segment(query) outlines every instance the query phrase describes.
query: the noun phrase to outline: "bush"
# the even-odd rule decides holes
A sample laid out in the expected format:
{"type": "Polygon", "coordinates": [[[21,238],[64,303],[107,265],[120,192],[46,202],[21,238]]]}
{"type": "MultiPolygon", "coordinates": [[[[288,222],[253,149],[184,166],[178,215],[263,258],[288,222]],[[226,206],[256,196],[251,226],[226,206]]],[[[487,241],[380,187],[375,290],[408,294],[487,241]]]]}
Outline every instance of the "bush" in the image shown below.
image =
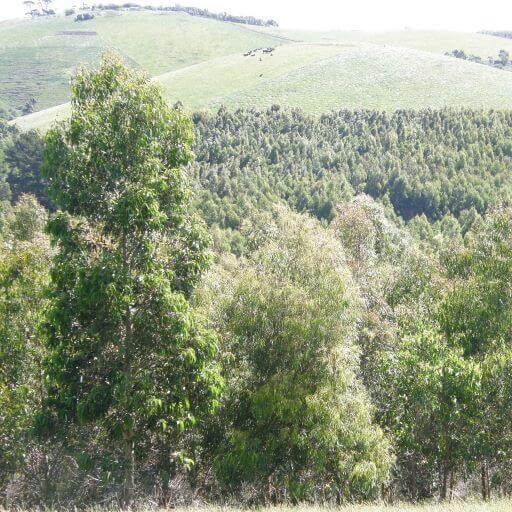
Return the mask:
{"type": "Polygon", "coordinates": [[[212,275],[212,302],[207,301],[214,321],[222,333],[226,377],[228,385],[221,424],[226,426],[217,450],[214,464],[217,476],[225,489],[239,496],[249,487],[254,489],[253,501],[343,500],[374,497],[387,477],[391,462],[387,441],[380,429],[372,424],[371,408],[365,392],[357,376],[358,352],[354,342],[360,299],[344,258],[342,246],[329,231],[308,217],[282,210],[278,210],[244,225],[249,247],[257,248],[248,259],[238,261],[212,275]]]}
{"type": "Polygon", "coordinates": [[[75,22],[84,21],[90,20],[94,18],[94,14],[88,13],[81,13],[83,14],[78,14],[75,19],[75,22]]]}

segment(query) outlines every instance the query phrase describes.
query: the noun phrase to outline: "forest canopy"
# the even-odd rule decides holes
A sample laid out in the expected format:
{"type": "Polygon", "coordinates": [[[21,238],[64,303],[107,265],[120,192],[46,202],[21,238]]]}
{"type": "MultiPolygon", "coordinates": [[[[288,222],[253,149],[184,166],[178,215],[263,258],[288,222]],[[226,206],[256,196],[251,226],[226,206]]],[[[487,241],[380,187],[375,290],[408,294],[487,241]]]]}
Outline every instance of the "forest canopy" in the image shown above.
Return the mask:
{"type": "Polygon", "coordinates": [[[2,122],[0,165],[0,505],[5,506],[69,507],[111,503],[127,508],[140,499],[166,506],[201,501],[245,504],[315,502],[339,503],[380,499],[420,500],[433,497],[509,495],[512,490],[512,355],[508,342],[511,327],[512,227],[511,191],[512,112],[439,109],[387,114],[368,110],[332,112],[316,118],[275,106],[265,111],[221,109],[214,114],[196,113],[189,120],[178,105],[168,106],[158,88],[143,74],[125,67],[116,56],[106,56],[98,70],[83,69],[72,79],[72,118],[53,127],[43,139],[37,132],[22,133],[2,122]]]}

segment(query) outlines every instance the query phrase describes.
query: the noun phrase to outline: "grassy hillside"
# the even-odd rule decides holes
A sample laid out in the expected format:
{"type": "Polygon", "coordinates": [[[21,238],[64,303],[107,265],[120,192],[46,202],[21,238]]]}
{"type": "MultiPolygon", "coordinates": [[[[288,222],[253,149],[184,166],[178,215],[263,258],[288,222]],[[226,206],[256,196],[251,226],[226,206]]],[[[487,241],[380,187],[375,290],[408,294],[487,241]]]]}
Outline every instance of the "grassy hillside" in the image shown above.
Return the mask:
{"type": "Polygon", "coordinates": [[[277,35],[297,41],[308,42],[336,42],[346,44],[357,44],[366,43],[389,46],[395,46],[443,54],[454,49],[464,49],[466,53],[478,55],[485,59],[489,56],[497,56],[500,49],[505,49],[512,54],[512,40],[497,37],[483,34],[467,32],[447,31],[403,30],[373,32],[365,31],[315,31],[291,30],[261,27],[252,28],[264,33],[277,35]]]}
{"type": "MultiPolygon", "coordinates": [[[[512,74],[494,68],[418,50],[364,44],[360,45],[294,43],[281,46],[271,54],[258,53],[253,57],[245,57],[239,53],[186,67],[156,77],[171,102],[181,100],[187,110],[211,110],[223,105],[235,108],[239,106],[263,108],[275,103],[299,108],[315,114],[338,108],[371,108],[390,111],[400,108],[418,108],[431,107],[512,108],[512,74]]],[[[44,129],[55,119],[64,118],[68,112],[68,105],[63,105],[19,118],[16,122],[21,129],[44,129]]]]}
{"type": "Polygon", "coordinates": [[[12,121],[20,130],[29,130],[34,129],[44,131],[54,122],[64,120],[69,114],[70,103],[65,103],[40,111],[38,111],[28,115],[20,117],[12,121]]]}
{"type": "Polygon", "coordinates": [[[97,31],[107,46],[116,49],[153,75],[159,75],[163,73],[221,56],[239,53],[255,48],[283,44],[283,39],[252,30],[245,26],[177,13],[159,14],[136,12],[98,16],[91,21],[83,24],[91,30],[97,31]]]}
{"type": "Polygon", "coordinates": [[[222,104],[263,107],[273,103],[281,103],[315,113],[335,108],[365,107],[389,110],[400,108],[455,106],[502,108],[512,106],[512,74],[481,65],[445,57],[444,52],[458,48],[483,57],[496,54],[503,48],[512,53],[512,41],[482,34],[440,31],[348,32],[311,32],[244,26],[191,16],[181,13],[118,12],[101,14],[91,21],[75,23],[72,18],[9,21],[0,23],[0,103],[19,110],[31,96],[37,98],[36,113],[19,121],[21,127],[44,127],[59,114],[65,116],[66,106],[44,110],[64,103],[69,95],[69,76],[79,63],[93,64],[106,49],[116,49],[134,66],[143,68],[160,81],[171,100],[181,100],[189,110],[215,108],[222,104]],[[259,53],[254,57],[243,57],[247,50],[267,46],[278,47],[273,55],[259,53]]]}
{"type": "Polygon", "coordinates": [[[73,68],[80,63],[95,63],[106,46],[98,35],[76,36],[59,35],[66,30],[73,28],[70,21],[63,18],[56,18],[47,20],[15,20],[0,23],[0,101],[15,109],[20,108],[33,96],[37,101],[36,108],[43,109],[66,101],[69,95],[68,77],[73,68]]]}
{"type": "Polygon", "coordinates": [[[169,97],[182,100],[188,109],[216,108],[222,104],[229,106],[265,107],[274,103],[303,108],[306,112],[319,113],[335,108],[374,108],[380,110],[393,110],[399,108],[411,108],[457,106],[480,108],[499,108],[512,107],[512,74],[489,67],[417,50],[371,45],[315,45],[295,44],[277,48],[273,57],[261,56],[262,61],[237,56],[208,62],[159,77],[169,97]]]}
{"type": "Polygon", "coordinates": [[[97,62],[101,53],[109,49],[114,49],[124,55],[131,64],[145,69],[152,75],[160,74],[199,62],[225,55],[244,52],[253,48],[281,44],[284,40],[233,24],[176,13],[161,14],[143,13],[106,14],[87,22],[75,23],[72,18],[59,17],[35,20],[12,20],[0,23],[0,100],[14,108],[21,108],[31,96],[37,99],[36,109],[40,110],[63,103],[69,98],[68,85],[69,75],[78,64],[97,62]]]}
{"type": "MultiPolygon", "coordinates": [[[[264,96],[267,90],[271,96],[279,93],[279,84],[289,76],[302,70],[306,70],[337,55],[344,53],[349,49],[346,45],[332,44],[312,44],[296,43],[279,47],[271,54],[257,53],[254,57],[237,54],[203,63],[159,76],[157,79],[170,99],[182,101],[187,109],[192,110],[213,108],[223,105],[236,106],[239,100],[243,101],[244,96],[248,94],[249,106],[260,106],[269,103],[264,96]]],[[[308,110],[307,103],[300,100],[292,106],[303,106],[308,110]]],[[[308,83],[303,83],[303,87],[309,89],[308,83]]]]}

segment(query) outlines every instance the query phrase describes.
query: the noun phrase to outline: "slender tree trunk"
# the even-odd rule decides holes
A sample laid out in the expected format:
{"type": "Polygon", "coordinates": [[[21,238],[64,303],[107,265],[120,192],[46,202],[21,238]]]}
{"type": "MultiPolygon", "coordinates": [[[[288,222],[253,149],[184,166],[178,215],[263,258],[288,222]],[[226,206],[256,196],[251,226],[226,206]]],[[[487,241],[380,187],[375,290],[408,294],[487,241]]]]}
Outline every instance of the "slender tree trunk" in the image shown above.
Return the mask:
{"type": "Polygon", "coordinates": [[[490,497],[490,492],[489,475],[487,463],[485,461],[482,463],[481,470],[481,481],[482,497],[484,501],[486,501],[491,498],[490,497]]]}
{"type": "MultiPolygon", "coordinates": [[[[125,511],[132,506],[135,484],[135,451],[133,425],[123,434],[124,446],[124,466],[123,489],[123,498],[122,507],[125,511]]],[[[126,353],[125,370],[125,376],[127,384],[127,389],[131,390],[131,370],[130,357],[126,353]]],[[[131,314],[128,310],[126,324],[126,336],[125,343],[129,345],[131,338],[131,332],[132,328],[131,321],[131,314]]],[[[130,400],[129,394],[129,390],[126,397],[125,397],[127,408],[130,400]]],[[[129,353],[129,347],[125,350],[129,353]]],[[[130,414],[129,409],[125,413],[130,414]]]]}
{"type": "Polygon", "coordinates": [[[450,474],[449,496],[449,500],[450,502],[453,498],[453,494],[455,481],[454,480],[454,471],[452,470],[451,469],[450,474]]]}
{"type": "Polygon", "coordinates": [[[487,491],[485,485],[485,463],[482,463],[481,473],[482,489],[482,499],[485,501],[487,498],[487,491]]]}
{"type": "Polygon", "coordinates": [[[124,447],[124,463],[123,494],[121,506],[123,510],[129,510],[132,504],[134,496],[135,480],[135,454],[133,436],[129,434],[125,436],[124,447]]]}
{"type": "MultiPolygon", "coordinates": [[[[135,485],[135,448],[133,424],[125,430],[123,437],[124,443],[124,466],[122,507],[125,511],[130,508],[133,502],[135,485]]],[[[124,362],[125,390],[124,400],[126,409],[125,413],[130,416],[132,411],[130,405],[132,385],[132,355],[133,329],[132,310],[129,304],[125,313],[124,326],[124,362]]],[[[124,267],[127,272],[131,271],[127,248],[127,238],[125,232],[122,239],[122,251],[124,267]]]]}
{"type": "Polygon", "coordinates": [[[485,495],[484,500],[488,501],[491,497],[490,483],[489,472],[489,467],[486,461],[484,461],[483,466],[483,470],[485,485],[485,495]]]}
{"type": "Polygon", "coordinates": [[[169,507],[171,499],[170,492],[170,483],[174,473],[173,471],[174,465],[171,455],[171,443],[169,439],[163,439],[159,447],[160,452],[159,457],[158,471],[160,476],[161,484],[161,496],[159,502],[160,506],[164,508],[169,507]]]}
{"type": "Polygon", "coordinates": [[[445,501],[447,497],[449,471],[447,462],[446,461],[443,463],[441,479],[440,497],[440,501],[445,501]]]}

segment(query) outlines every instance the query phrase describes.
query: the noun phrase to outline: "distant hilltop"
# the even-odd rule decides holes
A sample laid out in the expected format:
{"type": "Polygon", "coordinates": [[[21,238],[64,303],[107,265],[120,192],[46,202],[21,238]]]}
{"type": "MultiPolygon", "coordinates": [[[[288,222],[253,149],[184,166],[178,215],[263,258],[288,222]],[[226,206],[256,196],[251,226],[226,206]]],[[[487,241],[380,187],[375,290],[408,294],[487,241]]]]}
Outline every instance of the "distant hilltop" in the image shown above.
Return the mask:
{"type": "Polygon", "coordinates": [[[505,38],[508,39],[512,39],[512,30],[492,31],[486,30],[484,30],[480,32],[482,34],[505,38]]]}
{"type": "Polygon", "coordinates": [[[236,16],[225,12],[219,13],[212,12],[207,9],[195,7],[184,6],[177,4],[173,6],[161,6],[141,5],[131,2],[127,2],[122,4],[116,4],[112,3],[106,4],[97,4],[90,7],[84,7],[80,10],[123,10],[127,9],[134,10],[163,11],[183,12],[193,16],[197,16],[214,19],[220,21],[259,26],[266,26],[279,27],[277,21],[270,19],[267,20],[250,16],[236,16]]]}

